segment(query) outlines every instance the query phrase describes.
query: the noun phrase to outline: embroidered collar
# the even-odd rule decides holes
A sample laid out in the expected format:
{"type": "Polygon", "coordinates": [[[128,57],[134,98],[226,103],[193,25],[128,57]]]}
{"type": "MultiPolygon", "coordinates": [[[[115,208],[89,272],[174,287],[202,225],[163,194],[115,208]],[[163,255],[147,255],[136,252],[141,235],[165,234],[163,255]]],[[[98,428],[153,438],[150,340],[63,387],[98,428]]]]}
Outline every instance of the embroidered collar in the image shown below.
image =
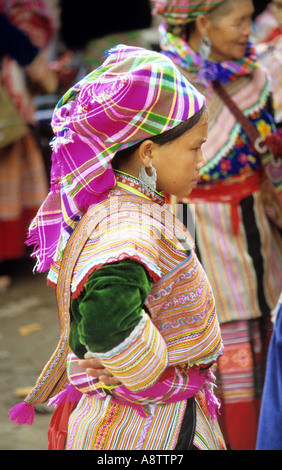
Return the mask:
{"type": "Polygon", "coordinates": [[[117,187],[122,188],[151,200],[161,205],[165,204],[165,197],[163,194],[156,191],[152,192],[144,190],[140,183],[138,179],[132,176],[117,170],[114,170],[115,175],[116,179],[116,187],[111,192],[116,192],[117,187]]]}

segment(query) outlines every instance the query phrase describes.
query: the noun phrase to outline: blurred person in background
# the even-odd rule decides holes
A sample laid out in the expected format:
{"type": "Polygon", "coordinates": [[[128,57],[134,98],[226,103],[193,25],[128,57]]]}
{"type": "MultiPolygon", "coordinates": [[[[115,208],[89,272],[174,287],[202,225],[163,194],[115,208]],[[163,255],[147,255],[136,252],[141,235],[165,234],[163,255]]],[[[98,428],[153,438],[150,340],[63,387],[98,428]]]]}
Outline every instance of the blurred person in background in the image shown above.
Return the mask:
{"type": "Polygon", "coordinates": [[[273,0],[270,4],[276,24],[265,39],[257,45],[257,49],[260,60],[269,74],[274,98],[274,107],[276,124],[280,129],[282,126],[282,72],[281,74],[282,66],[282,0],[273,0]]]}
{"type": "Polygon", "coordinates": [[[220,421],[227,445],[233,450],[255,449],[257,429],[267,350],[271,331],[270,313],[278,301],[282,280],[281,208],[278,199],[275,213],[262,202],[266,194],[262,189],[266,171],[265,158],[274,163],[270,150],[262,151],[263,159],[255,148],[249,129],[251,124],[251,133],[267,142],[276,132],[272,95],[269,81],[265,71],[259,64],[253,44],[249,41],[254,10],[252,0],[220,0],[216,1],[184,0],[155,1],[155,11],[165,19],[159,26],[161,50],[176,63],[184,74],[207,98],[209,117],[209,132],[207,141],[202,148],[207,162],[200,171],[201,177],[188,199],[179,201],[195,205],[195,229],[197,253],[207,272],[214,290],[224,345],[224,354],[219,360],[217,373],[219,384],[219,394],[222,404],[220,421]],[[242,112],[249,123],[241,119],[242,112]],[[271,221],[268,214],[275,214],[271,221]]]}
{"type": "Polygon", "coordinates": [[[253,1],[254,5],[254,11],[252,27],[252,39],[255,44],[273,39],[277,33],[280,34],[279,29],[275,15],[273,9],[273,5],[272,0],[267,0],[263,1],[257,0],[253,1]]]}
{"type": "Polygon", "coordinates": [[[59,25],[58,36],[60,43],[59,57],[55,66],[60,71],[60,75],[65,84],[64,92],[72,84],[67,80],[71,78],[76,81],[100,65],[103,60],[106,51],[118,44],[122,44],[150,48],[150,41],[153,33],[155,42],[157,38],[156,30],[151,27],[152,18],[150,0],[135,0],[134,5],[131,0],[124,0],[108,3],[96,2],[94,9],[92,0],[81,0],[79,10],[75,0],[59,0],[58,4],[59,10],[59,25]],[[76,77],[73,76],[76,70],[76,77]]]}
{"type": "Polygon", "coordinates": [[[0,0],[0,54],[1,58],[0,67],[1,104],[0,131],[0,288],[5,289],[9,286],[11,281],[8,271],[7,262],[13,259],[19,259],[24,257],[26,232],[30,222],[48,191],[47,179],[41,150],[34,135],[33,129],[35,125],[33,100],[28,84],[32,84],[45,93],[53,92],[56,88],[57,82],[55,75],[49,69],[44,50],[53,34],[52,21],[42,1],[6,1],[0,0]]]}

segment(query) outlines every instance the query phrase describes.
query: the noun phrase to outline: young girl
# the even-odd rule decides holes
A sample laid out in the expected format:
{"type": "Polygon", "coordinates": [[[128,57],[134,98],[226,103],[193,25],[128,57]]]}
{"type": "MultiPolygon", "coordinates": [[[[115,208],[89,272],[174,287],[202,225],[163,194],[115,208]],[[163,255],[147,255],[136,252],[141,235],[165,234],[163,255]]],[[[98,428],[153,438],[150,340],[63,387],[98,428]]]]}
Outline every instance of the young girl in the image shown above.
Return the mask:
{"type": "Polygon", "coordinates": [[[57,406],[49,431],[49,449],[127,450],[138,449],[225,449],[216,418],[217,401],[213,393],[213,376],[210,369],[222,351],[221,337],[210,284],[195,253],[193,240],[188,232],[167,208],[164,194],[169,193],[181,197],[187,196],[195,184],[204,161],[201,146],[207,137],[207,116],[203,97],[179,72],[170,60],[160,54],[139,48],[119,46],[109,51],[104,63],[65,94],[55,109],[52,125],[55,132],[51,191],[31,227],[31,241],[36,244],[37,267],[39,271],[49,269],[48,281],[56,287],[61,331],[60,344],[25,403],[16,406],[10,413],[19,423],[32,422],[32,404],[50,401],[57,406]],[[91,376],[84,366],[94,364],[82,361],[86,353],[93,359],[98,371],[91,376]]]}

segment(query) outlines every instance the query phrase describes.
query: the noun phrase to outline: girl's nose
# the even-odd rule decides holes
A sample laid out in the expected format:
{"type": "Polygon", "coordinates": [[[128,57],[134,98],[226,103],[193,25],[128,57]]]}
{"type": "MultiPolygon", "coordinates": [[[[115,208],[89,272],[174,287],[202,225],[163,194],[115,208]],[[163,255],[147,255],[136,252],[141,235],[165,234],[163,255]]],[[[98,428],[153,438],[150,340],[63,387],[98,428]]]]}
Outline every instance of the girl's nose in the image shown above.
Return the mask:
{"type": "Polygon", "coordinates": [[[201,149],[200,153],[199,158],[197,161],[196,166],[197,170],[199,170],[205,165],[206,161],[206,160],[202,151],[201,149]]]}

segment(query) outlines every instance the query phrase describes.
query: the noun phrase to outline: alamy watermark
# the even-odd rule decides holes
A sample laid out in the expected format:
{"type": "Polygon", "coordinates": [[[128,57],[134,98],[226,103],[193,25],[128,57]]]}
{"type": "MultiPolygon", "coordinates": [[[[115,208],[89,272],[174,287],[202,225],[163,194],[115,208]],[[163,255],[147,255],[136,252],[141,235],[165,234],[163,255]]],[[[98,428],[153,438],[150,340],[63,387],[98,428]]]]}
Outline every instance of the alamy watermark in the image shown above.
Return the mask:
{"type": "Polygon", "coordinates": [[[195,240],[196,223],[195,208],[195,204],[185,204],[179,203],[169,207],[160,205],[150,201],[141,204],[133,202],[123,201],[123,197],[116,196],[111,198],[109,205],[106,206],[101,204],[101,210],[96,212],[92,222],[89,226],[89,237],[95,237],[95,232],[99,237],[99,229],[103,230],[103,236],[108,233],[112,236],[114,232],[118,238],[120,232],[124,238],[126,232],[132,237],[135,231],[138,231],[138,237],[146,236],[152,229],[154,232],[154,237],[160,237],[169,239],[173,237],[178,238],[180,233],[182,224],[187,228],[191,237],[195,240]]]}

